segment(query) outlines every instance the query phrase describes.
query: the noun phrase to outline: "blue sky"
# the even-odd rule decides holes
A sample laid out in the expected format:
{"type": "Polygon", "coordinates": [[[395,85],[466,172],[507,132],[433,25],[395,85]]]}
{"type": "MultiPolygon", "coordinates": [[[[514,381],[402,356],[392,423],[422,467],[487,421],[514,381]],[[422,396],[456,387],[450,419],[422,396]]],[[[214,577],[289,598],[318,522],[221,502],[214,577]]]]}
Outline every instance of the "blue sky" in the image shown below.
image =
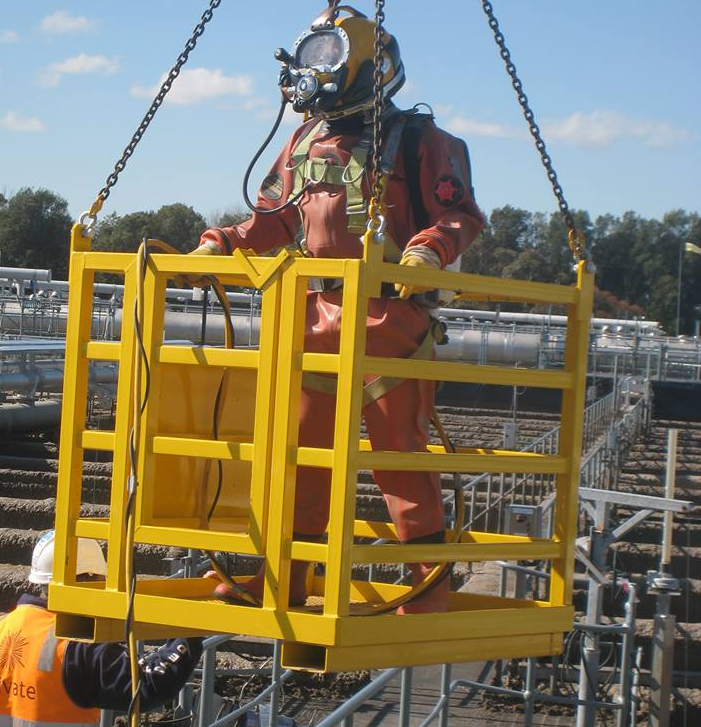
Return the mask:
{"type": "MultiPolygon", "coordinates": [[[[696,0],[586,0],[494,0],[495,9],[570,204],[596,215],[631,210],[652,218],[679,207],[692,211],[701,210],[701,98],[699,91],[701,4],[696,0]]],[[[207,0],[89,1],[85,0],[2,0],[0,15],[0,192],[10,195],[24,186],[49,188],[66,198],[73,216],[89,207],[147,108],[160,79],[168,71],[206,6],[207,0]]],[[[291,45],[326,2],[322,0],[251,2],[223,0],[215,16],[106,203],[103,213],[154,209],[173,202],[186,202],[207,217],[242,205],[241,180],[249,160],[269,130],[277,104],[275,47],[291,45]]],[[[387,26],[400,40],[409,82],[396,101],[406,108],[421,100],[433,105],[439,125],[466,139],[470,147],[478,202],[485,211],[507,204],[550,213],[557,208],[478,0],[386,0],[387,26]]],[[[281,146],[296,120],[289,118],[272,147],[281,146]]],[[[261,180],[273,151],[262,160],[253,181],[261,180]]],[[[371,13],[371,0],[357,0],[357,8],[371,13]]]]}

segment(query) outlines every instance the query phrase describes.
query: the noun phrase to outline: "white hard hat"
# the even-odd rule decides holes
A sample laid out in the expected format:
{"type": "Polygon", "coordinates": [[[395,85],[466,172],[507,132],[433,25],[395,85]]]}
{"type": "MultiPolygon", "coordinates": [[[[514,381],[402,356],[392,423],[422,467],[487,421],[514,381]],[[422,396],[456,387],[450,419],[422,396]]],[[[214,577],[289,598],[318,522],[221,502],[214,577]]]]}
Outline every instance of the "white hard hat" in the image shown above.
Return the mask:
{"type": "MultiPolygon", "coordinates": [[[[54,546],[55,532],[51,530],[44,534],[38,541],[33,551],[31,569],[28,578],[29,582],[44,585],[48,584],[51,579],[54,559],[54,546]]],[[[78,538],[76,576],[86,574],[106,576],[106,562],[98,542],[92,539],[78,538]]]]}

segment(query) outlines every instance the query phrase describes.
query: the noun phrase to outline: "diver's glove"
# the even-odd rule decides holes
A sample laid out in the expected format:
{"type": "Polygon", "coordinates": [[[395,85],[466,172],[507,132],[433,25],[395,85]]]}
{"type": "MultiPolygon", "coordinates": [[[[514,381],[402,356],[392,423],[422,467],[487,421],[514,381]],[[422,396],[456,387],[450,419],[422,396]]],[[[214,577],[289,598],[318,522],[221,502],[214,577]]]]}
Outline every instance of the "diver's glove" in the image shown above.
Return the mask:
{"type": "MultiPolygon", "coordinates": [[[[439,270],[442,269],[441,261],[437,253],[425,245],[418,245],[404,251],[399,264],[411,267],[419,267],[430,268],[439,270]]],[[[414,285],[407,285],[400,283],[395,283],[395,289],[398,293],[399,299],[408,299],[412,294],[425,292],[434,288],[414,285]]]]}
{"type": "MultiPolygon", "coordinates": [[[[205,287],[211,284],[211,280],[210,276],[178,274],[174,278],[175,286],[179,288],[192,287],[205,287]]],[[[205,255],[217,256],[222,254],[221,249],[217,243],[210,240],[203,242],[200,246],[190,252],[189,255],[196,255],[200,256],[205,255]]]]}

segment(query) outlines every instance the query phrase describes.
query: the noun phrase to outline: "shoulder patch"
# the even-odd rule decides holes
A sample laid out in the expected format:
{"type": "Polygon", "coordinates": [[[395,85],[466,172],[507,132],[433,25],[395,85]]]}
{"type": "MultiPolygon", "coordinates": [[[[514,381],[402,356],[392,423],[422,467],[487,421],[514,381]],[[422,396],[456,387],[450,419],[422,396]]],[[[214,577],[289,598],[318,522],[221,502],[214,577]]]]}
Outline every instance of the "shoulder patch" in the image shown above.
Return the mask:
{"type": "Polygon", "coordinates": [[[261,195],[267,199],[274,201],[281,199],[284,189],[284,184],[282,176],[280,173],[271,173],[262,182],[260,190],[261,195]]]}
{"type": "Polygon", "coordinates": [[[456,177],[451,175],[443,175],[438,181],[434,189],[434,197],[439,204],[446,207],[451,207],[458,203],[464,194],[464,186],[460,180],[456,177]]]}

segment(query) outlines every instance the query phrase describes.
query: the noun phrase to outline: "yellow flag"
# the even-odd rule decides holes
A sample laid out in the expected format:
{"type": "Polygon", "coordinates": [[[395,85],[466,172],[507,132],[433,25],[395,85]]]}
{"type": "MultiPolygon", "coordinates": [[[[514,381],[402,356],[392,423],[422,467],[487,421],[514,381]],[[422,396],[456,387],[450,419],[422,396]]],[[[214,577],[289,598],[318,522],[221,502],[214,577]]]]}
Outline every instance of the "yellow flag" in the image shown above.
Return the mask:
{"type": "Polygon", "coordinates": [[[701,247],[690,242],[685,243],[685,251],[688,252],[693,252],[699,254],[701,254],[701,247]]]}

